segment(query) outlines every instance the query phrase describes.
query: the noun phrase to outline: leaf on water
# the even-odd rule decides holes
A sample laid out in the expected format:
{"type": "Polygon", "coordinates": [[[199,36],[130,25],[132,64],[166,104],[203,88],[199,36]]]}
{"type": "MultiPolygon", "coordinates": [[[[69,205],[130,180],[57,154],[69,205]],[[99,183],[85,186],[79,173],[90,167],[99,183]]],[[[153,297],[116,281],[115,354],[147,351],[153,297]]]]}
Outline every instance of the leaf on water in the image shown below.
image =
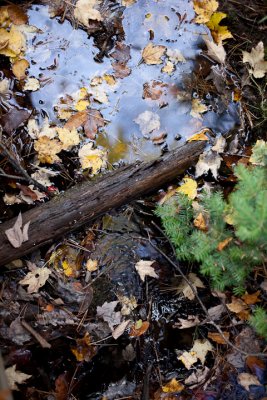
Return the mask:
{"type": "Polygon", "coordinates": [[[160,119],[159,115],[150,111],[146,111],[138,115],[138,117],[134,119],[134,122],[138,124],[143,135],[146,135],[150,133],[155,130],[159,129],[160,127],[160,119]]]}
{"type": "Polygon", "coordinates": [[[227,26],[223,26],[219,25],[221,21],[222,20],[227,17],[227,14],[226,14],[222,12],[215,12],[211,17],[209,21],[206,24],[211,31],[212,36],[214,40],[217,44],[222,44],[222,41],[233,37],[227,26]]]}
{"type": "Polygon", "coordinates": [[[71,130],[74,128],[83,127],[85,133],[87,137],[93,140],[95,137],[97,133],[99,128],[103,127],[105,124],[105,122],[102,115],[99,110],[93,109],[89,109],[87,110],[81,111],[71,116],[64,126],[65,129],[71,130]]]}
{"type": "Polygon", "coordinates": [[[162,59],[161,58],[164,54],[166,50],[166,47],[161,45],[155,45],[151,43],[150,43],[143,49],[142,54],[142,58],[146,64],[150,65],[154,65],[163,63],[162,59]]]}
{"type": "Polygon", "coordinates": [[[218,153],[211,150],[209,150],[200,155],[199,159],[196,165],[196,170],[195,174],[197,178],[198,177],[211,171],[211,172],[215,179],[217,179],[218,171],[220,167],[222,158],[218,155],[218,153]]]}
{"type": "Polygon", "coordinates": [[[91,170],[91,174],[94,175],[99,172],[101,168],[105,168],[107,165],[107,151],[102,150],[98,149],[93,149],[93,143],[87,143],[89,144],[85,144],[79,151],[78,154],[82,168],[85,169],[89,169],[91,170]]]}
{"type": "Polygon", "coordinates": [[[168,48],[166,52],[166,54],[170,62],[173,62],[171,63],[176,64],[180,62],[186,62],[186,60],[183,55],[179,49],[172,49],[168,48]]]}
{"type": "Polygon", "coordinates": [[[160,81],[153,80],[153,81],[148,82],[143,85],[143,97],[144,99],[155,100],[160,100],[162,96],[166,93],[166,88],[167,90],[168,85],[160,81]]]}
{"type": "Polygon", "coordinates": [[[253,75],[256,79],[259,78],[263,78],[265,75],[267,71],[267,61],[264,60],[264,45],[262,41],[258,43],[256,47],[252,49],[250,53],[246,51],[242,51],[243,55],[243,63],[248,63],[251,67],[251,69],[249,69],[249,73],[253,75]]]}
{"type": "Polygon", "coordinates": [[[40,89],[40,82],[35,78],[27,78],[27,79],[23,87],[23,90],[26,91],[36,91],[40,89]]]}
{"type": "Polygon", "coordinates": [[[171,75],[175,69],[175,68],[174,64],[170,61],[167,61],[163,67],[162,66],[161,72],[166,73],[169,75],[171,75]]]}
{"type": "Polygon", "coordinates": [[[131,321],[129,320],[127,320],[122,322],[113,330],[112,335],[115,340],[119,338],[125,331],[125,330],[131,321]]]}
{"type": "MultiPolygon", "coordinates": [[[[220,333],[216,332],[209,332],[208,334],[208,338],[215,342],[215,343],[220,344],[227,344],[226,342],[220,333]]],[[[224,335],[228,341],[230,336],[229,332],[223,332],[224,335]]]]}
{"type": "Polygon", "coordinates": [[[211,40],[207,39],[204,39],[207,47],[207,54],[215,61],[221,64],[224,64],[225,62],[226,56],[226,52],[222,44],[217,44],[211,40]]]}
{"type": "Polygon", "coordinates": [[[63,149],[63,145],[59,140],[55,139],[50,139],[49,137],[45,136],[40,136],[34,143],[34,149],[36,150],[38,158],[41,163],[45,163],[52,164],[56,162],[60,162],[61,161],[59,157],[56,155],[63,149]]]}
{"type": "Polygon", "coordinates": [[[14,225],[12,228],[6,230],[5,233],[11,245],[15,248],[19,248],[22,244],[22,243],[27,241],[28,239],[28,232],[29,226],[31,221],[27,222],[23,227],[22,219],[22,215],[21,212],[20,212],[14,225]]]}
{"type": "Polygon", "coordinates": [[[89,93],[93,96],[94,100],[102,104],[102,103],[106,103],[105,104],[109,102],[107,95],[104,89],[105,88],[103,88],[99,86],[95,86],[90,89],[89,88],[89,93]]]}
{"type": "MultiPolygon", "coordinates": [[[[209,139],[207,135],[205,134],[206,130],[207,129],[204,129],[200,132],[195,134],[188,139],[187,140],[188,142],[197,141],[208,141],[209,139]]],[[[191,112],[190,114],[192,115],[191,112]]]]}
{"type": "Polygon", "coordinates": [[[31,294],[32,293],[37,293],[40,288],[45,285],[45,284],[51,273],[51,271],[47,267],[39,268],[36,267],[33,271],[28,272],[26,276],[21,280],[18,282],[22,285],[28,285],[27,292],[31,294]]]}
{"type": "Polygon", "coordinates": [[[26,50],[26,39],[23,33],[19,30],[17,26],[14,25],[13,24],[8,32],[5,28],[0,28],[0,54],[4,55],[8,57],[16,57],[26,50]]]}
{"type": "MultiPolygon", "coordinates": [[[[185,280],[181,280],[183,281],[177,286],[176,290],[178,294],[182,292],[184,296],[190,300],[193,300],[195,297],[195,295],[190,287],[185,280]]],[[[187,278],[191,283],[196,290],[198,289],[196,288],[205,288],[205,287],[202,281],[198,278],[196,274],[192,273],[188,273],[190,274],[187,277],[187,278]]]]}
{"type": "Polygon", "coordinates": [[[140,261],[136,263],[135,267],[142,281],[144,282],[146,276],[152,277],[157,279],[159,278],[154,269],[152,266],[155,261],[141,260],[140,261]]]}
{"type": "Polygon", "coordinates": [[[100,13],[95,7],[99,6],[99,1],[97,0],[78,0],[75,7],[74,11],[74,15],[77,20],[84,25],[88,27],[90,26],[90,22],[89,20],[101,21],[104,19],[103,18],[100,13]]]}
{"type": "Polygon", "coordinates": [[[3,26],[9,26],[11,22],[12,23],[16,25],[20,25],[25,24],[28,22],[28,17],[24,12],[21,7],[19,7],[13,4],[9,5],[0,7],[0,25],[3,26]]]}
{"type": "Polygon", "coordinates": [[[201,24],[205,23],[209,21],[212,15],[217,9],[219,5],[218,1],[214,0],[193,0],[194,10],[197,15],[194,20],[195,23],[201,24]]]}
{"type": "Polygon", "coordinates": [[[141,319],[137,321],[136,322],[131,328],[129,335],[131,337],[138,337],[144,334],[148,329],[150,325],[148,321],[142,321],[141,319]]]}
{"type": "Polygon", "coordinates": [[[122,6],[128,7],[136,3],[137,0],[122,0],[122,6]]]}
{"type": "Polygon", "coordinates": [[[194,179],[186,177],[184,179],[184,183],[176,190],[178,193],[182,193],[186,195],[191,199],[194,199],[197,195],[197,183],[194,179]]]}
{"type": "Polygon", "coordinates": [[[29,66],[29,62],[25,59],[21,59],[16,61],[15,61],[13,65],[12,66],[12,71],[15,76],[18,80],[22,80],[26,78],[26,71],[29,66]]]}
{"type": "Polygon", "coordinates": [[[253,385],[262,386],[257,377],[254,375],[247,373],[243,372],[245,373],[240,373],[237,378],[238,383],[242,386],[248,391],[250,390],[250,385],[253,385]]]}
{"type": "Polygon", "coordinates": [[[192,107],[190,113],[190,114],[193,118],[202,119],[202,115],[201,114],[205,113],[208,109],[208,108],[205,104],[204,105],[200,99],[192,99],[192,107]]]}
{"type": "Polygon", "coordinates": [[[5,370],[5,372],[8,382],[9,388],[12,390],[19,390],[17,384],[24,384],[26,380],[27,380],[33,376],[31,375],[29,375],[16,370],[16,365],[13,365],[5,370]]]}
{"type": "Polygon", "coordinates": [[[178,381],[174,378],[166,384],[167,385],[162,386],[162,391],[165,393],[175,393],[180,392],[184,389],[184,385],[178,381]]]}
{"type": "Polygon", "coordinates": [[[106,322],[107,322],[111,330],[113,331],[114,326],[119,325],[121,322],[121,312],[119,311],[115,311],[116,306],[118,305],[119,301],[113,301],[111,302],[106,302],[101,306],[97,306],[97,316],[101,318],[106,322]]]}
{"type": "Polygon", "coordinates": [[[61,128],[57,127],[56,130],[58,134],[58,136],[62,144],[62,149],[66,150],[70,150],[73,146],[77,145],[81,142],[80,141],[79,135],[76,129],[74,128],[71,130],[69,130],[65,128],[61,128]]]}

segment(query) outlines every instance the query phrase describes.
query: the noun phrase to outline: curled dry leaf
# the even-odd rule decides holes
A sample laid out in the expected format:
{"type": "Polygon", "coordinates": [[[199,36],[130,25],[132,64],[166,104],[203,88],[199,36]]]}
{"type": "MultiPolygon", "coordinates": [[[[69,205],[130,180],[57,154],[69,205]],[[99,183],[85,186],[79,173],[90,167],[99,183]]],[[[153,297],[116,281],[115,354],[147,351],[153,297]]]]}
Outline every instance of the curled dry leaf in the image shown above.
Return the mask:
{"type": "Polygon", "coordinates": [[[8,382],[9,388],[12,390],[19,390],[17,384],[24,384],[26,380],[28,380],[33,375],[29,375],[16,370],[16,365],[13,365],[5,370],[5,372],[8,382]]]}
{"type": "Polygon", "coordinates": [[[205,41],[207,48],[207,54],[215,61],[221,64],[224,64],[225,62],[226,56],[226,52],[222,44],[217,44],[211,40],[205,39],[205,41]]]}
{"type": "Polygon", "coordinates": [[[142,54],[142,58],[146,64],[150,65],[154,65],[163,63],[162,59],[161,58],[164,54],[166,50],[166,47],[161,45],[155,45],[151,43],[150,43],[143,49],[142,54]]]}
{"type": "Polygon", "coordinates": [[[23,226],[22,220],[22,216],[21,212],[20,212],[14,225],[12,228],[6,230],[5,233],[11,245],[15,248],[19,248],[22,244],[22,243],[27,241],[28,239],[28,231],[30,223],[30,221],[28,222],[23,226]]]}
{"type": "Polygon", "coordinates": [[[154,269],[152,266],[155,261],[151,261],[141,260],[135,265],[135,267],[142,281],[144,282],[146,276],[152,277],[157,279],[159,278],[154,269]]]}
{"type": "Polygon", "coordinates": [[[28,272],[26,276],[21,280],[18,282],[22,285],[28,285],[27,292],[30,293],[37,293],[40,288],[45,285],[45,284],[51,273],[51,271],[47,267],[39,268],[36,267],[33,271],[28,272]]]}
{"type": "Polygon", "coordinates": [[[99,6],[99,1],[97,0],[78,0],[75,7],[74,11],[74,15],[76,19],[84,25],[88,27],[90,26],[89,24],[89,20],[91,20],[102,21],[103,19],[99,11],[95,7],[99,6]]]}

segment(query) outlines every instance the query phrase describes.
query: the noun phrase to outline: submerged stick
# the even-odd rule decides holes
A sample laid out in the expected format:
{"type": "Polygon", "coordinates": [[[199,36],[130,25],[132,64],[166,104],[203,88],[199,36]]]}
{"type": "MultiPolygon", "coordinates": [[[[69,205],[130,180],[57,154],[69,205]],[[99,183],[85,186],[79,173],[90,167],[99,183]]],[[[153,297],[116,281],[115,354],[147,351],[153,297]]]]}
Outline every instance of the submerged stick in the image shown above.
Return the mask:
{"type": "Polygon", "coordinates": [[[196,162],[205,146],[204,142],[199,141],[186,144],[165,154],[161,158],[146,162],[142,162],[136,165],[128,165],[94,180],[77,185],[49,201],[26,212],[22,216],[23,225],[30,221],[28,233],[29,239],[18,248],[12,247],[4,232],[13,226],[17,217],[0,225],[0,266],[21,257],[44,245],[50,244],[56,239],[92,221],[106,212],[154,191],[175,178],[196,162]]]}

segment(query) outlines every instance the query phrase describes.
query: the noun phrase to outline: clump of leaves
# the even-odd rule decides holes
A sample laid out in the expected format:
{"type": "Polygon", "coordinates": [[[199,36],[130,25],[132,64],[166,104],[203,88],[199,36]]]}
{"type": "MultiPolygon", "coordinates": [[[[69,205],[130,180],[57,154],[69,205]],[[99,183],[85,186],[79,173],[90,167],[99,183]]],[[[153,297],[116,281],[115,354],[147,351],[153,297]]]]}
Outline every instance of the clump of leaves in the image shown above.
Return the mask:
{"type": "MultiPolygon", "coordinates": [[[[236,166],[235,173],[238,178],[238,182],[234,191],[229,197],[227,203],[223,198],[222,193],[216,192],[209,194],[204,194],[198,203],[194,202],[184,194],[180,193],[170,199],[163,205],[157,207],[156,214],[161,217],[164,228],[168,236],[175,247],[178,259],[199,264],[201,273],[209,277],[214,288],[223,290],[227,287],[232,287],[235,294],[244,294],[246,280],[254,268],[263,265],[267,256],[267,205],[266,201],[267,187],[266,162],[267,148],[266,142],[258,141],[253,151],[251,162],[255,165],[247,168],[242,165],[236,166]]],[[[260,334],[267,334],[267,330],[262,329],[262,315],[265,310],[259,309],[252,318],[252,323],[260,334]]]]}

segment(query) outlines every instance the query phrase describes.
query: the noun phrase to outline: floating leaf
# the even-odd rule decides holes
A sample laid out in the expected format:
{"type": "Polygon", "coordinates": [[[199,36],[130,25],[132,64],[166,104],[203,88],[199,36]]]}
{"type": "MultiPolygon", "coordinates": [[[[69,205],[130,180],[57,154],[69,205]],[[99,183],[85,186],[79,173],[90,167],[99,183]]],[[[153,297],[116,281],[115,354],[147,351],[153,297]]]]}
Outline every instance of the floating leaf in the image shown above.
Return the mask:
{"type": "Polygon", "coordinates": [[[154,269],[152,266],[155,261],[151,261],[141,260],[135,265],[135,267],[142,281],[144,282],[146,276],[152,277],[157,279],[159,278],[154,269]]]}
{"type": "Polygon", "coordinates": [[[49,137],[45,136],[40,136],[34,143],[34,148],[38,154],[38,158],[41,163],[45,163],[52,164],[60,161],[60,158],[56,155],[63,149],[63,145],[59,140],[55,139],[50,139],[49,137]]]}
{"type": "Polygon", "coordinates": [[[105,168],[107,164],[107,152],[103,150],[97,149],[93,149],[93,143],[90,143],[86,144],[79,150],[78,155],[83,169],[90,169],[92,175],[95,175],[101,168],[105,168]]]}
{"type": "Polygon", "coordinates": [[[169,61],[167,61],[165,65],[162,67],[161,72],[166,73],[169,75],[171,75],[175,69],[175,67],[173,63],[169,61]]]}
{"type": "Polygon", "coordinates": [[[25,91],[35,91],[39,90],[40,86],[40,81],[39,83],[38,79],[34,78],[28,78],[25,83],[23,89],[25,91]]]}
{"type": "Polygon", "coordinates": [[[21,59],[16,61],[15,61],[13,65],[12,66],[12,71],[15,76],[18,80],[21,80],[26,78],[26,70],[29,66],[29,62],[25,59],[21,59]]]}
{"type": "Polygon", "coordinates": [[[150,111],[146,111],[138,115],[138,117],[133,121],[138,124],[142,133],[145,135],[151,133],[151,132],[160,128],[160,119],[159,115],[150,111]]]}
{"type": "MultiPolygon", "coordinates": [[[[188,142],[197,141],[207,141],[209,140],[208,135],[207,137],[205,133],[206,131],[205,129],[203,130],[199,133],[195,134],[188,139],[187,140],[188,142]]],[[[190,114],[192,115],[191,112],[190,114]]]]}
{"type": "Polygon", "coordinates": [[[169,49],[171,48],[167,49],[166,54],[170,62],[174,63],[175,64],[179,62],[186,62],[186,60],[183,55],[179,49],[169,49]]]}
{"type": "Polygon", "coordinates": [[[62,143],[62,149],[66,150],[70,150],[73,146],[78,145],[80,141],[79,135],[76,129],[69,130],[65,128],[56,128],[57,133],[59,138],[62,143]]]}
{"type": "Polygon", "coordinates": [[[89,20],[91,20],[102,21],[103,19],[99,11],[95,8],[94,7],[98,6],[99,2],[98,0],[78,0],[75,7],[74,11],[74,15],[76,19],[84,25],[88,27],[90,26],[89,24],[89,20]]]}
{"type": "MultiPolygon", "coordinates": [[[[199,99],[192,99],[192,107],[190,113],[190,114],[193,118],[202,119],[202,115],[201,114],[205,113],[208,109],[206,105],[202,103],[203,102],[199,99]]],[[[204,140],[206,140],[205,138],[204,140]]],[[[192,138],[191,139],[192,141],[192,138]]]]}
{"type": "Polygon", "coordinates": [[[208,22],[210,20],[211,16],[217,9],[219,5],[219,3],[215,0],[193,0],[194,10],[196,12],[197,16],[194,20],[196,23],[201,24],[208,22]]]}
{"type": "Polygon", "coordinates": [[[217,44],[211,40],[205,39],[205,41],[207,48],[207,54],[214,60],[221,64],[224,64],[225,62],[226,56],[226,52],[222,44],[217,44]]]}
{"type": "Polygon", "coordinates": [[[26,39],[23,33],[19,30],[17,26],[14,25],[13,24],[8,32],[5,28],[0,28],[0,54],[4,55],[8,57],[15,57],[19,55],[24,51],[26,50],[26,39]]]}
{"type": "Polygon", "coordinates": [[[163,63],[162,59],[161,58],[164,54],[166,50],[166,47],[161,45],[155,45],[151,43],[150,43],[143,49],[142,54],[142,58],[146,64],[150,65],[154,65],[163,63]]]}

